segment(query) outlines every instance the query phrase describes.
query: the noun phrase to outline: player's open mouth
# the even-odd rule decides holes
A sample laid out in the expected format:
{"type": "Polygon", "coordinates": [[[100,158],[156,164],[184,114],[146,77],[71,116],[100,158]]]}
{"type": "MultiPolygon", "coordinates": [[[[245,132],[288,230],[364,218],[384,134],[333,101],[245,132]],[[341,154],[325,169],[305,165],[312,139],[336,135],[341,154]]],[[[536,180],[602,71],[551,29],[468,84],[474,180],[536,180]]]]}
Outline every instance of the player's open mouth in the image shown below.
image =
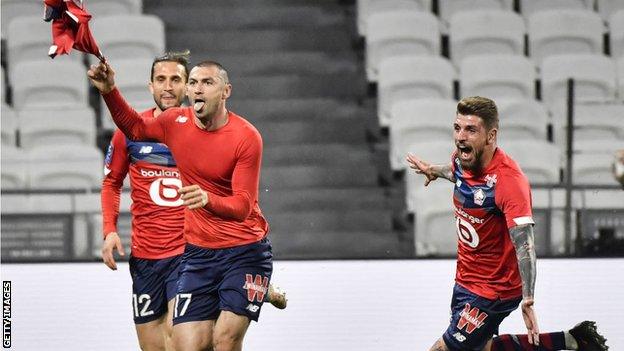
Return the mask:
{"type": "Polygon", "coordinates": [[[462,145],[457,145],[458,152],[461,159],[469,159],[471,156],[472,152],[472,148],[468,146],[462,145]]]}
{"type": "Polygon", "coordinates": [[[201,112],[202,108],[204,107],[205,103],[204,101],[200,99],[196,99],[193,105],[195,112],[201,112]]]}

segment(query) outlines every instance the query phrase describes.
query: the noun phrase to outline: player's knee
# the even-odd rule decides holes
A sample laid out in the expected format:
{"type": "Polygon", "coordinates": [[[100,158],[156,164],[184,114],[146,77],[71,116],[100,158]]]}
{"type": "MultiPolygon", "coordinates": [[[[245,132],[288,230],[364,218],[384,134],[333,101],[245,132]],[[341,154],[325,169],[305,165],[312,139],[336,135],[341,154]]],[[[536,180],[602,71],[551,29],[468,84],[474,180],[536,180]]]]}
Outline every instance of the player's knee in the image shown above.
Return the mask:
{"type": "Polygon", "coordinates": [[[225,330],[225,331],[220,332],[213,337],[214,347],[214,351],[227,351],[239,349],[239,345],[241,345],[243,340],[244,334],[238,333],[233,332],[225,330]]]}
{"type": "Polygon", "coordinates": [[[145,338],[139,340],[139,345],[141,350],[144,351],[166,351],[164,344],[164,340],[155,338],[145,338]]]}

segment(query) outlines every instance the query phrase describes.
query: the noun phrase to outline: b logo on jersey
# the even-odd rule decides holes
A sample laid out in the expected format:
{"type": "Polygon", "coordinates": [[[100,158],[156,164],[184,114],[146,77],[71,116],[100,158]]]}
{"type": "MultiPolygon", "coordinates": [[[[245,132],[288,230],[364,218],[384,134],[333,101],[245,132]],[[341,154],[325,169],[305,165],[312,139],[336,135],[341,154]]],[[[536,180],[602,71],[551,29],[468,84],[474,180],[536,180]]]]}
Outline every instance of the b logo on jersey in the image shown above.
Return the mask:
{"type": "Polygon", "coordinates": [[[475,204],[482,206],[485,200],[486,196],[484,191],[480,188],[475,191],[474,192],[474,197],[473,199],[475,204]]]}
{"type": "Polygon", "coordinates": [[[179,195],[178,191],[182,186],[181,180],[176,178],[159,178],[151,183],[149,193],[150,197],[154,203],[160,206],[173,207],[181,206],[183,202],[179,195]]]}
{"type": "Polygon", "coordinates": [[[464,310],[460,314],[460,318],[456,327],[460,330],[465,328],[465,330],[469,335],[476,329],[480,328],[484,324],[484,320],[488,317],[488,314],[479,310],[479,308],[475,307],[471,308],[470,304],[466,303],[464,310]]]}
{"type": "Polygon", "coordinates": [[[472,225],[468,222],[458,216],[456,220],[456,227],[458,238],[462,242],[472,248],[476,248],[479,244],[479,237],[476,231],[472,225]]]}
{"type": "Polygon", "coordinates": [[[265,294],[268,292],[269,278],[267,277],[263,277],[257,273],[254,278],[251,274],[246,274],[245,279],[246,281],[243,288],[247,290],[248,299],[251,303],[255,299],[259,302],[263,302],[265,294]]]}

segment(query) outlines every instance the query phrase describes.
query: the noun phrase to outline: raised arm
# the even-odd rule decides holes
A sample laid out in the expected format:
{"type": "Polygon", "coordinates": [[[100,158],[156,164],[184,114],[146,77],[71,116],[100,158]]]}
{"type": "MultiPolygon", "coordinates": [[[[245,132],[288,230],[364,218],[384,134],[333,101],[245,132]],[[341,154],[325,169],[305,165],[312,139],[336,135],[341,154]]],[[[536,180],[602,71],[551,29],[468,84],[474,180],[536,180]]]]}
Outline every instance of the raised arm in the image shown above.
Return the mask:
{"type": "Polygon", "coordinates": [[[108,63],[101,62],[97,65],[92,65],[87,73],[88,77],[91,82],[101,93],[115,123],[126,136],[132,140],[153,140],[161,142],[165,142],[165,131],[159,119],[142,119],[138,113],[131,107],[127,103],[115,85],[114,77],[115,73],[108,63]]]}
{"type": "Polygon", "coordinates": [[[414,169],[417,174],[422,174],[426,176],[425,185],[426,187],[430,182],[439,178],[443,178],[448,180],[453,183],[456,181],[451,163],[439,165],[433,165],[426,162],[420,159],[416,156],[412,154],[408,154],[407,159],[408,163],[410,164],[410,168],[414,169]]]}

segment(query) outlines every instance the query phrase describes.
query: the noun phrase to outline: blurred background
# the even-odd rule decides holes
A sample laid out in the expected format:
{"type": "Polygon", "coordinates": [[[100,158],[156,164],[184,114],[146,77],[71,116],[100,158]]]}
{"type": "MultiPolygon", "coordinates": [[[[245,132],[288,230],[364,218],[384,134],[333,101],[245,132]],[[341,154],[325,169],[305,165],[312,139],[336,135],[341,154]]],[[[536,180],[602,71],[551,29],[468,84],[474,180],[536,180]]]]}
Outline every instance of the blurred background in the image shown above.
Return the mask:
{"type": "MultiPolygon", "coordinates": [[[[147,87],[152,59],[165,51],[190,49],[192,63],[207,59],[220,61],[228,70],[234,90],[227,107],[251,121],[262,133],[265,145],[259,203],[270,224],[275,257],[294,278],[296,264],[324,265],[331,261],[356,285],[372,277],[348,273],[351,260],[389,259],[378,264],[409,265],[418,272],[439,257],[452,266],[456,250],[451,183],[439,181],[424,189],[422,177],[406,171],[405,155],[410,152],[436,163],[447,163],[453,150],[452,129],[457,99],[478,94],[496,100],[500,116],[499,145],[517,161],[531,181],[538,257],[554,259],[555,271],[564,274],[572,261],[589,277],[601,267],[624,269],[624,190],[616,178],[616,152],[624,149],[624,0],[336,0],[84,0],[86,7],[94,17],[89,25],[102,51],[116,71],[117,86],[138,111],[154,106],[147,87]],[[574,260],[608,256],[606,260],[574,260]]],[[[1,156],[1,248],[3,276],[11,271],[13,279],[63,269],[105,270],[98,262],[102,233],[99,192],[103,173],[103,155],[115,127],[98,93],[87,84],[86,69],[96,58],[76,52],[51,60],[46,56],[51,42],[50,25],[42,20],[43,5],[39,0],[1,0],[2,67],[1,156]]],[[[130,199],[128,187],[122,195],[119,231],[129,252],[130,199]]],[[[595,291],[613,291],[621,276],[607,274],[595,291]]],[[[440,286],[445,302],[437,315],[446,316],[451,287],[440,286]]],[[[130,289],[117,288],[124,309],[129,306],[130,289]]],[[[444,325],[429,331],[426,345],[434,342],[444,325]]],[[[555,296],[580,289],[574,285],[548,293],[555,296]]],[[[291,284],[306,284],[306,279],[284,278],[291,284]]],[[[129,315],[115,314],[131,329],[129,315]]],[[[438,271],[450,283],[454,271],[438,271]]],[[[314,287],[332,289],[330,280],[314,287]]],[[[122,280],[122,286],[130,281],[124,270],[122,280]]],[[[624,325],[613,317],[612,328],[624,325]]],[[[616,302],[616,310],[624,312],[622,302],[616,302]]],[[[403,279],[418,280],[416,273],[403,279]]]]}

